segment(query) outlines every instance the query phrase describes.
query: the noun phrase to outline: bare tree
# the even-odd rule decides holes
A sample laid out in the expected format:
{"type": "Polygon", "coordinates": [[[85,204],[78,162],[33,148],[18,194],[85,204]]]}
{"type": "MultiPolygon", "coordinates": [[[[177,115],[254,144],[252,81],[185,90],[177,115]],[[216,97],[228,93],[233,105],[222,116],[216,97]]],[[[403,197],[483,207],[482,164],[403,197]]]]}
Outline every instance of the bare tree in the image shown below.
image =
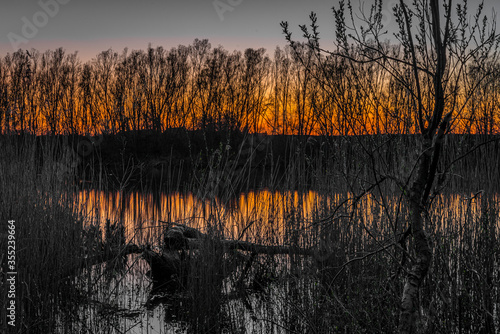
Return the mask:
{"type": "Polygon", "coordinates": [[[290,55],[286,47],[283,51],[283,49],[277,47],[274,54],[274,58],[272,70],[273,100],[273,109],[272,114],[273,119],[270,123],[275,134],[284,134],[288,132],[288,117],[290,101],[290,72],[291,62],[290,55]]]}
{"type": "MultiPolygon", "coordinates": [[[[402,295],[399,329],[401,333],[414,333],[419,306],[418,297],[420,286],[430,267],[433,251],[426,231],[426,213],[431,201],[430,194],[434,186],[443,140],[450,127],[461,115],[480,83],[488,80],[492,73],[485,65],[490,61],[496,63],[500,38],[496,31],[495,19],[491,24],[482,13],[482,3],[470,21],[466,1],[455,6],[451,0],[441,3],[437,0],[413,2],[411,6],[402,0],[394,7],[394,14],[400,30],[394,35],[402,46],[399,50],[388,48],[382,39],[385,34],[381,0],[377,0],[367,13],[354,14],[351,2],[340,0],[338,8],[332,9],[336,20],[337,50],[329,51],[320,48],[318,27],[315,13],[311,14],[311,28],[300,26],[308,46],[318,53],[324,52],[331,56],[347,60],[354,79],[365,74],[365,64],[375,64],[391,75],[392,81],[398,84],[406,93],[405,107],[410,111],[407,117],[416,120],[415,132],[419,134],[420,150],[410,174],[398,182],[403,188],[411,215],[408,232],[412,234],[414,259],[406,278],[402,295]],[[466,85],[467,75],[473,59],[475,65],[484,70],[474,85],[466,85]]],[[[285,21],[282,25],[287,39],[294,48],[297,44],[292,40],[288,25],[285,21]]],[[[361,94],[367,95],[366,85],[351,87],[361,94]]],[[[360,127],[353,127],[356,132],[360,127]]]]}

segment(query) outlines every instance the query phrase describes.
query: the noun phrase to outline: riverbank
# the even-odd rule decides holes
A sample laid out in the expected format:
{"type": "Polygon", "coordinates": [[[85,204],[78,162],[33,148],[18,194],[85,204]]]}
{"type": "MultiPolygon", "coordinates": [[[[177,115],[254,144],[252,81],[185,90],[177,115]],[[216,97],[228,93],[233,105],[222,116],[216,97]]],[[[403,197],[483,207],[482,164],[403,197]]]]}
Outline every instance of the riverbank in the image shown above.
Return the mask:
{"type": "MultiPolygon", "coordinates": [[[[52,153],[57,162],[61,176],[76,175],[75,183],[89,187],[98,187],[110,189],[146,190],[160,188],[167,191],[190,188],[216,181],[218,188],[228,184],[237,185],[237,192],[265,187],[270,184],[278,187],[293,184],[295,189],[320,187],[326,182],[333,182],[343,186],[353,182],[357,177],[374,184],[374,172],[397,176],[403,170],[410,170],[417,158],[418,140],[413,135],[386,135],[334,137],[316,136],[301,137],[297,136],[257,134],[224,131],[210,132],[198,130],[194,131],[178,128],[159,133],[150,131],[126,132],[113,135],[87,136],[36,136],[37,153],[50,141],[58,142],[52,153]],[[221,175],[213,175],[217,169],[221,175]],[[291,177],[296,182],[289,182],[291,177]]],[[[440,180],[444,183],[453,184],[453,188],[475,188],[479,189],[500,187],[500,135],[448,135],[444,140],[442,157],[438,166],[440,180]]],[[[0,137],[0,146],[19,143],[33,136],[4,136],[0,137]]],[[[38,159],[40,166],[44,164],[42,159],[38,159]]]]}

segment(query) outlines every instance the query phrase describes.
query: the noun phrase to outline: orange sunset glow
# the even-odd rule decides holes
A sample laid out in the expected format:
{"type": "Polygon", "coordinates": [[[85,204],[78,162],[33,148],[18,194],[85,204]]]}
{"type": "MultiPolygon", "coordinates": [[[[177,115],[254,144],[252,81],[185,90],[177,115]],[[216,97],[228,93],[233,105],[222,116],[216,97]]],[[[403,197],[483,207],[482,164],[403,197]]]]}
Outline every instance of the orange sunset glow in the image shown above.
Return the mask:
{"type": "MultiPolygon", "coordinates": [[[[170,49],[151,47],[144,51],[104,51],[91,61],[82,62],[76,54],[67,53],[63,48],[43,53],[18,51],[0,59],[0,103],[1,107],[0,126],[2,133],[69,134],[115,134],[120,132],[144,130],[164,131],[171,128],[200,129],[228,129],[258,133],[295,135],[418,134],[415,102],[407,91],[384,73],[382,67],[375,65],[359,65],[358,73],[331,59],[336,74],[313,73],[305,69],[289,47],[277,48],[272,58],[265,54],[263,49],[250,49],[230,52],[221,47],[212,48],[208,40],[196,40],[191,44],[170,49]]],[[[499,132],[499,115],[496,111],[500,104],[499,81],[478,81],[478,88],[472,96],[467,92],[474,79],[471,73],[454,99],[448,99],[447,108],[456,116],[451,128],[452,133],[472,133],[495,134],[499,132]]],[[[427,115],[433,110],[433,104],[424,102],[424,110],[427,115]]],[[[490,64],[492,70],[498,69],[498,64],[490,64]]],[[[299,57],[312,57],[304,53],[299,57]]]]}

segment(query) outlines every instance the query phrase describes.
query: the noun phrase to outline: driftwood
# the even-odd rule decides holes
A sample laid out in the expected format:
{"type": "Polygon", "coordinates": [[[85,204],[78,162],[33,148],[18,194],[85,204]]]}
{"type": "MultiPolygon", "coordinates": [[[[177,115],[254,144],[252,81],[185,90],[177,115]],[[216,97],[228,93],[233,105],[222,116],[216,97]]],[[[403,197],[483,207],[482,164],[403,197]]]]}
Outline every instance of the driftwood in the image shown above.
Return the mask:
{"type": "MultiPolygon", "coordinates": [[[[163,248],[160,252],[154,251],[148,247],[140,247],[134,244],[125,244],[125,240],[123,228],[106,223],[106,243],[102,244],[102,249],[98,254],[82,259],[71,268],[65,276],[73,276],[82,270],[99,264],[121,259],[130,254],[141,254],[150,267],[150,276],[154,283],[153,290],[162,289],[177,291],[186,284],[189,273],[190,261],[199,259],[199,255],[196,251],[200,250],[208,245],[218,252],[231,253],[231,267],[242,265],[251,266],[256,255],[260,254],[271,255],[285,254],[291,255],[314,256],[315,250],[291,246],[270,246],[238,240],[218,239],[201,232],[197,229],[179,224],[169,223],[164,233],[164,243],[163,248]]],[[[249,268],[245,268],[244,276],[249,268]]]]}
{"type": "Polygon", "coordinates": [[[82,258],[77,262],[61,276],[66,278],[74,276],[79,274],[82,270],[87,269],[100,264],[109,262],[117,259],[121,259],[128,255],[133,254],[139,254],[143,253],[143,249],[135,244],[128,244],[123,246],[118,249],[106,249],[102,251],[98,254],[90,257],[82,258]]]}
{"type": "Polygon", "coordinates": [[[244,265],[240,282],[246,276],[257,254],[272,255],[282,254],[291,255],[314,256],[314,250],[290,246],[270,246],[238,240],[218,239],[201,232],[197,229],[180,224],[170,223],[164,233],[164,244],[161,252],[155,251],[148,247],[141,247],[134,244],[125,244],[124,230],[122,226],[109,224],[109,220],[106,225],[106,242],[100,245],[101,250],[95,255],[81,259],[68,271],[66,277],[77,275],[81,270],[90,268],[93,266],[117,260],[125,260],[126,255],[135,254],[142,254],[142,258],[149,264],[150,268],[149,274],[153,282],[153,291],[161,289],[173,292],[181,290],[186,286],[192,265],[196,265],[196,261],[204,261],[199,252],[208,245],[216,254],[227,253],[232,255],[224,259],[226,269],[233,270],[239,266],[244,265]]]}
{"type": "MultiPolygon", "coordinates": [[[[280,254],[297,255],[314,256],[314,251],[310,249],[303,249],[298,247],[288,246],[272,246],[262,245],[244,241],[234,240],[213,240],[216,244],[221,246],[225,251],[236,250],[244,251],[257,254],[276,255],[280,254]]],[[[200,248],[204,241],[199,239],[187,239],[188,249],[196,249],[200,248]]]]}
{"type": "Polygon", "coordinates": [[[122,224],[115,223],[111,224],[110,220],[106,220],[104,228],[105,238],[103,241],[96,237],[101,234],[101,230],[97,227],[91,227],[85,231],[87,233],[84,237],[84,242],[82,246],[85,248],[91,249],[88,253],[92,254],[91,256],[85,255],[68,270],[67,276],[72,276],[84,269],[100,264],[112,261],[118,259],[122,259],[131,254],[141,254],[144,249],[132,243],[126,243],[125,238],[125,230],[122,224]]]}
{"type": "Polygon", "coordinates": [[[235,268],[240,265],[245,265],[240,281],[242,281],[257,254],[273,255],[284,254],[293,255],[314,256],[314,250],[288,246],[270,246],[237,240],[218,239],[203,233],[196,229],[184,225],[169,223],[164,235],[164,246],[162,252],[157,252],[147,248],[143,250],[143,258],[147,261],[151,268],[150,275],[153,282],[153,292],[162,289],[172,292],[181,290],[187,283],[191,266],[197,262],[192,262],[200,259],[198,251],[201,250],[209,244],[214,251],[232,254],[227,264],[229,268],[235,268]],[[246,256],[243,252],[251,254],[246,256]]]}
{"type": "Polygon", "coordinates": [[[203,233],[196,229],[179,224],[171,224],[174,225],[166,230],[164,239],[165,243],[165,248],[171,250],[191,249],[190,250],[198,249],[208,240],[223,248],[225,251],[236,250],[244,251],[252,253],[272,255],[283,254],[296,255],[313,256],[315,251],[312,249],[305,249],[293,246],[271,246],[258,244],[239,240],[215,239],[203,233]]]}
{"type": "Polygon", "coordinates": [[[106,249],[99,254],[82,260],[79,267],[82,269],[106,262],[108,262],[118,258],[124,257],[131,254],[139,254],[143,252],[142,248],[134,244],[128,244],[118,249],[106,249]]]}

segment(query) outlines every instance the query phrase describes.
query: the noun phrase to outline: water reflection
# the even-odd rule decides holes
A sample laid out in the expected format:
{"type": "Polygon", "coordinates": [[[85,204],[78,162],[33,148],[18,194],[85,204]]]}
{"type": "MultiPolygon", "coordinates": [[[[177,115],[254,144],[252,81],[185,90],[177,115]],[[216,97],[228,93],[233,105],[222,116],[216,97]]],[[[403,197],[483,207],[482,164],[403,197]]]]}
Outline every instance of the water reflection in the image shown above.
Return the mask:
{"type": "MultiPolygon", "coordinates": [[[[165,222],[174,222],[188,225],[199,229],[204,232],[211,228],[222,230],[225,238],[251,239],[266,243],[278,240],[262,240],[263,235],[269,236],[281,232],[288,228],[305,228],[330,216],[333,211],[336,217],[341,217],[346,223],[359,225],[371,229],[378,234],[384,234],[389,229],[396,231],[406,224],[404,203],[398,195],[392,195],[383,199],[373,194],[368,194],[360,198],[350,193],[338,193],[326,194],[310,190],[306,192],[290,191],[272,191],[265,189],[243,193],[235,198],[223,201],[217,198],[201,198],[192,193],[171,192],[171,193],[114,192],[95,190],[80,191],[77,195],[77,201],[80,212],[87,222],[104,222],[108,219],[114,222],[123,222],[128,240],[138,243],[155,242],[165,222]],[[341,210],[337,209],[338,204],[343,204],[341,210]]],[[[461,224],[466,216],[475,217],[481,212],[481,193],[471,194],[454,194],[443,194],[434,199],[429,217],[434,228],[445,229],[451,224],[461,224]]],[[[488,195],[490,202],[499,203],[499,194],[488,195]]]]}
{"type": "Polygon", "coordinates": [[[183,193],[177,192],[157,194],[136,192],[108,192],[96,190],[87,190],[77,193],[77,201],[80,212],[89,222],[96,221],[103,222],[107,220],[123,222],[126,228],[126,233],[129,239],[138,242],[153,241],[157,235],[156,230],[162,226],[162,222],[175,222],[188,225],[204,231],[213,226],[223,229],[225,237],[234,237],[239,238],[244,231],[247,236],[258,237],[250,233],[257,230],[251,226],[258,227],[260,233],[265,232],[270,228],[280,230],[284,228],[284,221],[290,221],[299,217],[303,220],[308,221],[318,218],[318,214],[339,201],[341,195],[329,196],[323,196],[313,191],[303,193],[262,190],[243,193],[233,199],[224,202],[217,198],[203,199],[192,193],[183,193]]]}
{"type": "MultiPolygon", "coordinates": [[[[339,260],[339,266],[354,256],[373,250],[366,246],[371,242],[375,249],[379,248],[403,231],[407,223],[408,215],[400,196],[392,194],[383,198],[372,193],[358,198],[351,193],[330,193],[262,190],[243,193],[232,199],[204,198],[193,193],[174,192],[157,194],[136,192],[125,193],[88,190],[77,193],[78,207],[89,223],[95,221],[102,223],[107,220],[123,222],[126,228],[127,240],[142,245],[146,244],[161,245],[162,222],[177,222],[198,228],[204,232],[213,228],[224,237],[268,244],[286,244],[290,240],[306,247],[316,247],[319,251],[317,261],[332,261],[332,251],[339,260]],[[328,232],[324,232],[320,226],[328,225],[328,232]]],[[[140,319],[123,320],[122,327],[127,328],[134,326],[133,333],[160,332],[176,324],[168,316],[167,306],[145,310],[151,286],[146,274],[150,267],[136,254],[129,258],[129,266],[125,277],[116,277],[116,287],[110,288],[104,282],[95,299],[105,302],[115,298],[120,308],[143,311],[140,319]]],[[[452,193],[436,197],[426,218],[428,230],[435,229],[431,238],[442,238],[442,243],[457,247],[461,240],[476,238],[466,233],[481,233],[479,229],[464,228],[471,225],[481,215],[488,202],[492,208],[498,208],[500,198],[498,194],[462,194],[452,193]]],[[[497,210],[492,212],[497,217],[489,217],[499,229],[500,216],[497,210]]]]}

